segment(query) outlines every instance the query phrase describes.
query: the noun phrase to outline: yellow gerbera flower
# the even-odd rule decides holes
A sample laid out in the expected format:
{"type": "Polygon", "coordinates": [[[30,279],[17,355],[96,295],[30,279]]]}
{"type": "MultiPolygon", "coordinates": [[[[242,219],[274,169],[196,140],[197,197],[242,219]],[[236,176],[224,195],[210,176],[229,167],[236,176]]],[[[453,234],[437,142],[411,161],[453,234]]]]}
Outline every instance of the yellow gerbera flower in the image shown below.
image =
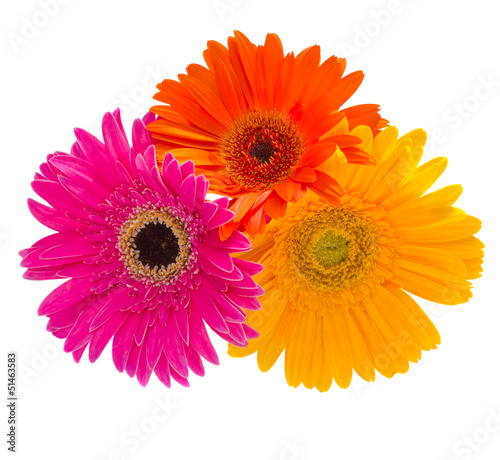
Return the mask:
{"type": "MultiPolygon", "coordinates": [[[[422,350],[434,349],[441,342],[438,331],[409,293],[437,303],[451,305],[466,302],[472,296],[470,280],[480,277],[484,245],[473,235],[480,230],[481,221],[452,206],[462,192],[461,185],[451,185],[423,196],[443,172],[447,163],[446,158],[436,158],[418,167],[426,137],[424,130],[414,130],[399,139],[396,127],[387,127],[374,140],[370,127],[358,126],[349,133],[363,140],[362,148],[376,159],[377,166],[350,165],[339,151],[323,167],[338,180],[344,190],[339,207],[310,191],[302,200],[290,205],[285,218],[269,222],[264,233],[253,240],[253,250],[240,257],[262,263],[266,269],[255,280],[266,290],[260,311],[249,312],[248,324],[260,332],[260,337],[250,340],[247,348],[229,347],[229,354],[234,357],[246,356],[256,352],[259,369],[268,371],[285,349],[285,372],[288,385],[329,390],[333,378],[341,388],[349,387],[353,370],[367,382],[375,379],[375,370],[387,377],[406,372],[410,362],[418,362],[422,350]]],[[[335,128],[340,133],[348,129],[346,120],[342,127],[335,128]]]]}

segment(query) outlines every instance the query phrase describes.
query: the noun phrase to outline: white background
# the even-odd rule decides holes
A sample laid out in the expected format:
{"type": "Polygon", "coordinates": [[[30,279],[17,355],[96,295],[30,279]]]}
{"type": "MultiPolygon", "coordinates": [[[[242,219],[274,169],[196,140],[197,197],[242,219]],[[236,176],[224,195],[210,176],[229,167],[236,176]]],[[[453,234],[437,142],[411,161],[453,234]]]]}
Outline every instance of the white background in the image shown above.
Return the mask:
{"type": "MultiPolygon", "coordinates": [[[[65,0],[48,17],[38,0],[4,1],[0,14],[1,208],[0,219],[1,303],[1,395],[6,393],[6,351],[17,350],[22,371],[19,388],[18,459],[90,460],[131,459],[351,459],[374,458],[415,460],[498,459],[500,454],[500,307],[497,295],[500,255],[498,217],[499,158],[500,40],[498,1],[416,0],[370,1],[220,0],[207,0],[185,1],[65,0]],[[97,133],[103,113],[121,105],[127,127],[151,106],[155,80],[176,77],[190,62],[202,62],[201,54],[209,38],[224,42],[234,29],[242,30],[253,42],[263,43],[267,31],[279,33],[286,51],[299,51],[312,44],[321,44],[324,59],[334,53],[348,58],[348,71],[365,70],[365,81],[351,103],[380,103],[383,115],[404,132],[420,126],[428,131],[431,141],[424,157],[449,156],[450,164],[438,186],[461,182],[466,189],[458,205],[484,221],[480,237],[486,244],[485,275],[474,283],[474,298],[466,305],[447,307],[421,302],[442,334],[442,345],[430,352],[406,374],[364,385],[356,378],[348,391],[334,387],[327,393],[287,387],[282,360],[266,375],[257,370],[255,355],[245,359],[230,359],[224,342],[215,340],[222,366],[207,365],[205,378],[191,377],[191,388],[164,388],[154,376],[146,388],[115,370],[108,347],[96,364],[90,365],[86,353],[77,366],[45,329],[46,320],[35,313],[40,302],[58,283],[22,281],[17,252],[50,232],[31,217],[26,206],[32,176],[49,151],[70,149],[75,125],[97,133]],[[170,409],[162,408],[169,399],[170,409]]],[[[0,433],[7,431],[5,403],[1,404],[0,433]]],[[[1,458],[8,458],[5,437],[2,433],[1,458]]]]}

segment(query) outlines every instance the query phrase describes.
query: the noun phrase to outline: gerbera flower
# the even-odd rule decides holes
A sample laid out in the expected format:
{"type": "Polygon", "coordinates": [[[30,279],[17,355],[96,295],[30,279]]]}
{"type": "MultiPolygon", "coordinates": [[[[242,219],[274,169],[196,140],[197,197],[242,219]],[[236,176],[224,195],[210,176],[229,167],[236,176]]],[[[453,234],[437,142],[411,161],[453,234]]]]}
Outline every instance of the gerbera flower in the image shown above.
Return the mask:
{"type": "Polygon", "coordinates": [[[208,184],[203,176],[195,176],[193,162],[178,163],[171,154],[165,157],[161,172],[156,163],[155,150],[144,124],[155,118],[151,113],[134,122],[130,148],[121,122],[119,111],[104,116],[102,128],[104,143],[82,129],[74,130],[77,140],[69,154],[58,152],[50,154],[32,183],[33,190],[51,206],[29,199],[29,208],[36,219],[56,232],[21,252],[24,278],[38,280],[71,278],[46,297],[37,312],[50,318],[47,329],[57,337],[65,339],[64,348],[78,362],[87,346],[91,363],[98,358],[113,337],[112,356],[117,369],[137,378],[141,385],[146,386],[153,371],[165,385],[170,386],[170,377],[188,387],[189,368],[197,375],[205,374],[201,358],[218,365],[218,358],[205,329],[204,321],[225,340],[243,347],[249,337],[256,337],[256,333],[244,323],[245,314],[241,307],[252,310],[260,307],[257,297],[263,293],[250,276],[262,270],[260,264],[231,258],[230,253],[250,249],[249,240],[237,231],[223,243],[219,236],[219,226],[234,217],[225,198],[210,202],[205,200],[208,184]]]}
{"type": "Polygon", "coordinates": [[[332,200],[338,199],[341,190],[333,177],[317,168],[340,147],[348,162],[364,164],[371,162],[370,156],[360,147],[360,140],[349,133],[339,136],[329,131],[345,118],[351,126],[368,125],[375,135],[387,122],[378,115],[378,105],[369,104],[340,109],[361,84],[364,75],[360,70],[343,77],[346,61],[333,55],[320,65],[320,46],[313,46],[296,55],[290,53],[285,56],[279,37],[269,33],[263,46],[255,46],[241,32],[235,32],[235,37],[228,37],[228,48],[215,41],[209,41],[204,57],[207,67],[191,63],[187,68],[187,75],[179,75],[179,81],[165,80],[159,84],[155,99],[167,105],[154,106],[151,110],[161,117],[147,127],[158,141],[157,151],[161,160],[164,152],[170,151],[179,159],[193,159],[198,172],[209,178],[211,191],[233,198],[230,208],[236,213],[234,219],[223,227],[223,237],[228,237],[234,229],[241,225],[251,235],[263,233],[267,217],[278,218],[283,216],[288,202],[300,199],[308,188],[332,200]]]}
{"type": "Polygon", "coordinates": [[[440,342],[440,336],[432,323],[410,294],[438,303],[449,305],[467,302],[472,295],[470,280],[480,277],[484,245],[473,235],[481,229],[479,220],[452,206],[462,192],[461,185],[452,185],[424,195],[446,168],[446,158],[437,158],[418,167],[426,137],[422,130],[412,131],[398,140],[396,127],[385,128],[373,141],[370,127],[359,126],[352,132],[363,141],[362,147],[378,161],[376,166],[349,165],[341,154],[335,154],[324,166],[334,172],[344,190],[339,205],[309,192],[305,198],[289,207],[286,218],[269,222],[265,233],[253,240],[253,250],[242,256],[247,260],[264,264],[264,271],[255,278],[267,292],[261,299],[262,311],[249,313],[248,324],[259,331],[260,337],[250,341],[247,348],[229,347],[229,354],[237,358],[256,352],[261,371],[268,371],[285,349],[285,373],[288,385],[328,390],[333,380],[343,389],[350,385],[353,370],[367,382],[375,379],[375,370],[387,377],[406,372],[410,362],[418,362],[422,350],[434,349],[440,342]]]}

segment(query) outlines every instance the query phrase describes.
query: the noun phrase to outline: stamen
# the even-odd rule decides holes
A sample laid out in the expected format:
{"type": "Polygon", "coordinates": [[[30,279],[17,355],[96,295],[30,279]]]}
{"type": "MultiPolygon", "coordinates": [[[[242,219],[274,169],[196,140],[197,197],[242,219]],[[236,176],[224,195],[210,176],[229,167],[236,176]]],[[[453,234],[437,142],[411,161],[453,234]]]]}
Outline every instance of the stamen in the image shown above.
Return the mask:
{"type": "Polygon", "coordinates": [[[287,179],[291,173],[293,167],[299,159],[304,147],[304,142],[295,125],[276,112],[250,112],[237,121],[223,141],[222,159],[226,161],[226,171],[232,179],[248,189],[264,190],[287,179]]]}
{"type": "Polygon", "coordinates": [[[154,209],[137,208],[123,224],[120,233],[121,237],[116,245],[121,253],[121,259],[130,275],[147,283],[160,284],[166,283],[170,284],[185,271],[190,269],[196,259],[196,254],[192,246],[192,237],[197,235],[196,223],[187,221],[179,216],[175,209],[162,207],[154,209]]]}
{"type": "Polygon", "coordinates": [[[329,292],[352,286],[358,282],[372,266],[379,249],[378,242],[379,231],[376,225],[365,218],[363,214],[348,206],[335,207],[315,202],[316,209],[308,209],[300,220],[300,214],[293,217],[296,223],[288,223],[289,235],[283,242],[289,263],[288,268],[289,272],[298,282],[303,282],[312,289],[319,291],[329,292]]]}

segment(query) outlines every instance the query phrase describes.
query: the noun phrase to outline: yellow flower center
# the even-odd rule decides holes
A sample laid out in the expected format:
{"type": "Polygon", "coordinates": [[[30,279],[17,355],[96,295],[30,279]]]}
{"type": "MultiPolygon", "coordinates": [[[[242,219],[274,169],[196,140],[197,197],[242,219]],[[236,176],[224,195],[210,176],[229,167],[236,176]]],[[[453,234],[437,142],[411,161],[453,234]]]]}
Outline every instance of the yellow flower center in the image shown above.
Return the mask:
{"type": "Polygon", "coordinates": [[[309,286],[322,291],[332,291],[351,286],[361,279],[366,272],[372,265],[378,250],[377,240],[378,232],[376,226],[365,218],[362,214],[348,207],[335,207],[328,207],[308,217],[295,225],[291,231],[287,244],[287,251],[290,262],[290,269],[297,279],[305,281],[309,286]]]}
{"type": "Polygon", "coordinates": [[[313,250],[314,251],[314,255],[319,264],[326,268],[330,268],[343,262],[349,255],[349,247],[350,241],[342,235],[339,235],[331,231],[327,231],[324,235],[319,238],[313,250]]]}
{"type": "Polygon", "coordinates": [[[320,199],[309,198],[296,204],[285,218],[274,222],[267,235],[274,241],[269,259],[264,260],[265,270],[273,279],[279,298],[285,296],[289,298],[291,307],[305,311],[314,310],[322,314],[326,311],[342,310],[352,307],[359,307],[367,292],[391,278],[395,267],[395,252],[400,242],[383,209],[372,204],[364,203],[356,196],[342,196],[340,207],[334,207],[320,199]]]}
{"type": "Polygon", "coordinates": [[[304,143],[294,123],[275,112],[249,112],[235,122],[232,128],[223,139],[222,159],[226,162],[226,169],[228,174],[233,180],[247,189],[264,190],[287,179],[303,151],[304,143]]]}

